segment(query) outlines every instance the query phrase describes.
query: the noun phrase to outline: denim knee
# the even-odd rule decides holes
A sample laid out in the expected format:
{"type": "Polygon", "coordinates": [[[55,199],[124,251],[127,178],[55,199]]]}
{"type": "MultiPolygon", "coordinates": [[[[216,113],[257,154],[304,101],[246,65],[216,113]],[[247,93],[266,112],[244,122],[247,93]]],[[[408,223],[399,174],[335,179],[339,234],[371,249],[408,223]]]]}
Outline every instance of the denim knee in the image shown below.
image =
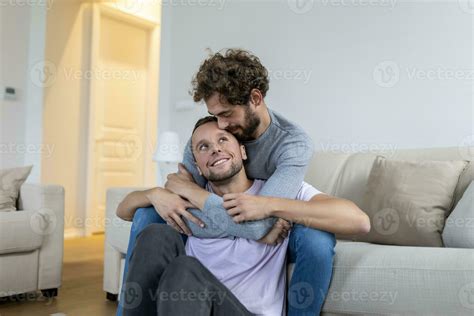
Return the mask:
{"type": "Polygon", "coordinates": [[[292,247],[295,252],[302,253],[306,256],[317,257],[334,256],[334,248],[336,244],[336,239],[333,233],[325,231],[299,225],[295,225],[292,230],[290,234],[290,247],[292,247]]]}
{"type": "Polygon", "coordinates": [[[164,222],[154,208],[155,207],[149,207],[145,208],[138,208],[135,213],[133,219],[132,230],[136,231],[140,231],[142,230],[147,226],[152,223],[162,223],[164,222]]]}

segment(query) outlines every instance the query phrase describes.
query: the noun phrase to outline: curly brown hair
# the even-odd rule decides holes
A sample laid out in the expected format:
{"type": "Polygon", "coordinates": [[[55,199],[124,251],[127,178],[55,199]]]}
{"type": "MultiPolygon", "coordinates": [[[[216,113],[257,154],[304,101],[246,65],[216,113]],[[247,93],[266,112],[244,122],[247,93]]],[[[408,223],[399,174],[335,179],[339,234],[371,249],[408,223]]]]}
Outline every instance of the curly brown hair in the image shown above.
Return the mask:
{"type": "Polygon", "coordinates": [[[247,105],[250,100],[250,94],[253,89],[258,89],[264,98],[269,88],[268,70],[261,64],[259,58],[247,51],[240,49],[227,49],[222,52],[218,52],[211,56],[202,63],[192,82],[193,89],[192,94],[195,102],[205,101],[212,96],[215,92],[219,93],[222,102],[226,101],[232,105],[247,105]]]}

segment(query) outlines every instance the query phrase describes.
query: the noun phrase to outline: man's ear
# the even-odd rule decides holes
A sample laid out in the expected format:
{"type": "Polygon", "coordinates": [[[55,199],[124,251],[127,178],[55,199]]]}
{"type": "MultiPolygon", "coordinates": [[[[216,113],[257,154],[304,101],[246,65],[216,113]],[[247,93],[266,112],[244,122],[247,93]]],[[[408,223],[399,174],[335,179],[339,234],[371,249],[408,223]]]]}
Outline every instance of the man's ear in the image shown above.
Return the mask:
{"type": "Polygon", "coordinates": [[[203,176],[201,175],[203,175],[199,167],[195,161],[195,163],[196,167],[199,173],[199,175],[203,176]]]}
{"type": "Polygon", "coordinates": [[[247,156],[245,147],[244,145],[240,145],[241,155],[243,160],[247,160],[247,156]]]}
{"type": "Polygon", "coordinates": [[[263,97],[260,91],[260,90],[254,88],[254,89],[251,90],[250,95],[250,103],[257,107],[262,104],[263,98],[263,97]]]}

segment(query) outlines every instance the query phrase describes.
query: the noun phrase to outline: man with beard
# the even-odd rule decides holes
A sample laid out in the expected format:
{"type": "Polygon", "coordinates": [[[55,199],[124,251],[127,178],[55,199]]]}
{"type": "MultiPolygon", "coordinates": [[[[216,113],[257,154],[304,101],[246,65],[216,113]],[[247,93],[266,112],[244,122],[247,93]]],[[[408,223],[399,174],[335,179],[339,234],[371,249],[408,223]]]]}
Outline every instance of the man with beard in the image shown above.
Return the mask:
{"type": "MultiPolygon", "coordinates": [[[[151,224],[139,234],[130,259],[130,268],[124,285],[123,308],[125,315],[258,315],[285,316],[286,252],[288,243],[286,222],[279,218],[277,227],[267,235],[267,244],[241,238],[210,238],[204,239],[193,236],[188,237],[185,246],[178,232],[165,224],[151,224]]],[[[300,184],[296,200],[258,196],[266,181],[248,179],[243,164],[247,157],[245,148],[231,133],[218,128],[216,117],[206,117],[197,122],[193,132],[191,145],[196,167],[200,175],[209,180],[204,191],[198,185],[188,186],[190,175],[184,170],[179,174],[170,175],[166,189],[158,188],[135,193],[134,198],[118,208],[117,212],[120,217],[130,219],[136,208],[149,204],[149,191],[158,198],[170,191],[175,192],[200,209],[204,209],[204,205],[212,193],[221,196],[245,193],[256,210],[255,217],[274,215],[293,221],[297,218],[313,226],[326,228],[330,231],[337,231],[358,221],[362,226],[351,228],[351,232],[360,232],[369,222],[368,217],[351,202],[326,196],[307,183],[300,184]]]]}
{"type": "MultiPolygon", "coordinates": [[[[256,56],[242,50],[231,49],[221,53],[216,53],[203,62],[193,81],[193,97],[196,102],[204,101],[210,114],[217,118],[218,127],[233,134],[245,145],[248,157],[245,166],[248,177],[252,179],[267,180],[258,194],[262,196],[295,199],[302,182],[309,162],[313,153],[313,145],[309,136],[298,126],[267,107],[264,98],[269,88],[268,72],[256,56]]],[[[200,194],[207,194],[206,203],[199,207],[171,190],[159,197],[151,192],[148,199],[150,207],[137,209],[134,216],[124,269],[124,280],[127,273],[129,259],[138,233],[151,223],[166,222],[180,232],[185,234],[203,238],[231,238],[240,237],[255,240],[259,240],[265,236],[275,224],[276,218],[255,208],[252,199],[247,194],[231,195],[222,197],[214,193],[209,194],[205,189],[206,181],[195,166],[189,141],[186,147],[183,161],[185,168],[180,167],[180,174],[187,170],[193,175],[182,182],[183,189],[195,189],[196,183],[201,189],[200,194]],[[241,225],[230,225],[229,220],[238,223],[248,221],[241,225]]],[[[319,314],[330,284],[335,246],[336,241],[333,233],[322,227],[312,229],[297,223],[293,227],[289,242],[289,261],[295,263],[294,270],[288,292],[288,315],[310,315],[319,314]],[[298,298],[300,289],[309,294],[310,300],[302,303],[298,298]]],[[[135,195],[131,194],[125,199],[124,204],[132,203],[135,195]]],[[[353,227],[360,227],[359,222],[354,222],[353,227]]],[[[197,195],[199,190],[191,190],[197,195]]]]}

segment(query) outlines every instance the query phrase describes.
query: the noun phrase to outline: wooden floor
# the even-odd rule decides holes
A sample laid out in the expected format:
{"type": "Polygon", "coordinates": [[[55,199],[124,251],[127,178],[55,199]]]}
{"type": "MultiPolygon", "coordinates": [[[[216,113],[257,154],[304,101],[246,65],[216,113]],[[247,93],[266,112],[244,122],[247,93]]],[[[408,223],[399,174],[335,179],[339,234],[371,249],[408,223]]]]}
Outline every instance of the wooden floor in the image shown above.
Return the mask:
{"type": "Polygon", "coordinates": [[[103,234],[91,237],[66,240],[65,242],[62,286],[59,290],[59,295],[52,300],[46,299],[38,293],[23,297],[17,298],[18,302],[11,298],[0,298],[0,316],[23,316],[37,315],[72,316],[110,316],[115,314],[117,304],[114,302],[110,302],[105,299],[105,294],[102,289],[103,270],[104,238],[103,234]]]}

